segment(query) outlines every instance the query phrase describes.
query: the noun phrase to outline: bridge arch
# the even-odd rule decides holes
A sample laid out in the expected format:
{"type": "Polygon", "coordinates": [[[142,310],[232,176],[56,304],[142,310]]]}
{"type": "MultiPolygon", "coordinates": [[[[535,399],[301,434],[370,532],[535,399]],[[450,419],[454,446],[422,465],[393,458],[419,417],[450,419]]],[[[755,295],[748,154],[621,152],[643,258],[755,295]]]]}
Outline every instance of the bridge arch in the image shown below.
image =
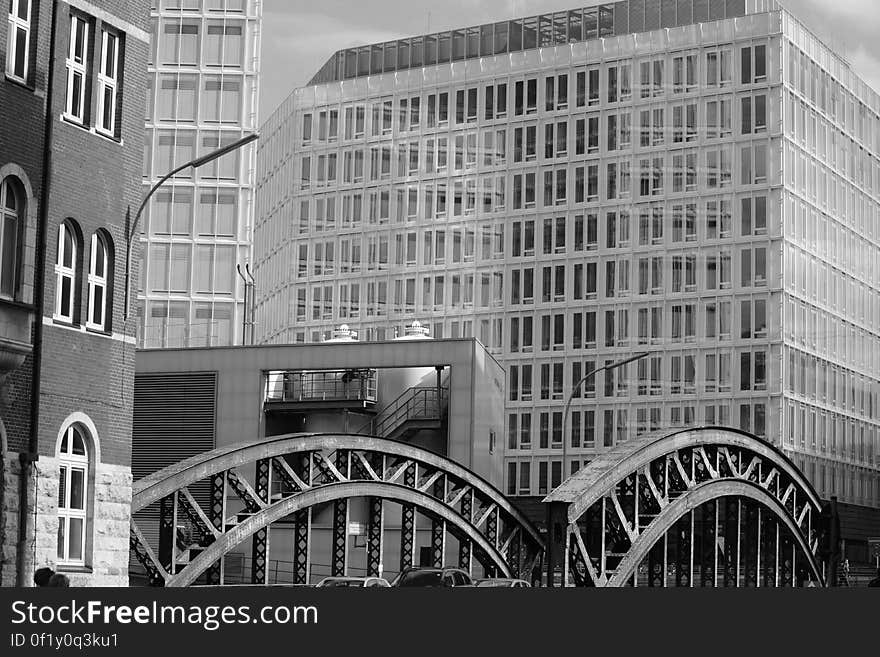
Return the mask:
{"type": "Polygon", "coordinates": [[[811,485],[785,455],[773,445],[750,434],[732,429],[710,427],[649,436],[615,446],[546,497],[556,536],[564,532],[562,560],[565,580],[583,586],[669,585],[734,586],[789,585],[804,577],[822,584],[823,578],[818,562],[818,522],[822,504],[811,485]]]}
{"type": "Polygon", "coordinates": [[[175,464],[134,483],[131,548],[155,585],[186,586],[202,579],[208,583],[223,583],[223,556],[251,537],[253,558],[252,583],[267,583],[267,553],[270,525],[282,519],[292,519],[294,540],[294,583],[308,583],[312,509],[333,505],[331,554],[332,574],[345,574],[347,567],[348,502],[354,498],[368,499],[367,546],[367,572],[378,576],[383,552],[384,500],[401,505],[401,568],[413,563],[416,510],[431,519],[431,552],[434,565],[444,565],[447,533],[459,540],[458,566],[471,570],[476,560],[488,571],[510,576],[529,571],[541,555],[543,544],[535,528],[487,481],[444,457],[408,444],[367,436],[343,434],[292,434],[222,447],[175,464]],[[159,534],[157,550],[146,537],[134,514],[159,503],[159,534]],[[210,502],[198,502],[190,489],[210,484],[210,502]],[[231,493],[237,501],[236,510],[226,507],[231,493]]]}

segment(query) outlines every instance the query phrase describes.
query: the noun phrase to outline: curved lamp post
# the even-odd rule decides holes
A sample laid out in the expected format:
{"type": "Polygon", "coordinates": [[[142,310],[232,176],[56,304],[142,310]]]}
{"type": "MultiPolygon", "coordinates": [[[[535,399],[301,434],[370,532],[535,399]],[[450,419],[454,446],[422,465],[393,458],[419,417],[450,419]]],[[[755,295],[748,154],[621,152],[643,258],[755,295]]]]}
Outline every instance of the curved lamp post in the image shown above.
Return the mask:
{"type": "MultiPolygon", "coordinates": [[[[574,385],[566,403],[563,414],[563,425],[562,429],[563,447],[562,458],[563,482],[566,478],[565,471],[567,463],[567,447],[568,441],[567,430],[569,410],[575,394],[584,382],[601,372],[616,369],[649,356],[655,352],[642,352],[631,357],[596,369],[586,374],[574,385]]],[[[546,564],[547,587],[554,587],[554,576],[555,566],[554,559],[553,534],[554,530],[550,512],[548,507],[547,525],[549,557],[546,564]]],[[[563,587],[567,586],[566,578],[567,568],[567,562],[563,567],[563,587]]],[[[567,547],[564,553],[567,555],[567,547]]],[[[567,560],[567,556],[563,558],[567,560]]]]}
{"type": "Polygon", "coordinates": [[[127,237],[124,319],[128,320],[131,293],[130,288],[131,266],[131,251],[133,243],[133,238],[136,233],[142,213],[152,195],[170,178],[190,167],[196,169],[244,146],[258,139],[260,133],[252,133],[229,144],[179,166],[166,174],[156,182],[145,196],[136,214],[127,237]]]}
{"type": "Polygon", "coordinates": [[[615,362],[592,371],[586,374],[574,385],[566,403],[563,414],[563,425],[562,429],[563,447],[562,475],[564,481],[566,477],[565,473],[567,453],[567,445],[568,441],[567,432],[568,416],[571,404],[577,391],[584,382],[593,377],[600,372],[608,370],[613,370],[644,358],[655,352],[642,352],[624,360],[615,362]]]}

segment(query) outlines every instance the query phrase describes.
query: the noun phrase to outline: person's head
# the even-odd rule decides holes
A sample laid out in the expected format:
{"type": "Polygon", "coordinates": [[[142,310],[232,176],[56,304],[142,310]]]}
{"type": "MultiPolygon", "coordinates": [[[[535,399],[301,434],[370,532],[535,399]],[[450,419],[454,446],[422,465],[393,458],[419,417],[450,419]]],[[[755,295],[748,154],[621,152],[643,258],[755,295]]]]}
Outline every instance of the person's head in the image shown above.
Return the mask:
{"type": "Polygon", "coordinates": [[[69,587],[69,579],[65,574],[61,573],[56,573],[51,576],[48,585],[50,587],[69,587]]]}
{"type": "Polygon", "coordinates": [[[35,585],[41,587],[48,586],[50,580],[55,573],[51,568],[45,567],[41,567],[35,571],[33,577],[35,585]]]}

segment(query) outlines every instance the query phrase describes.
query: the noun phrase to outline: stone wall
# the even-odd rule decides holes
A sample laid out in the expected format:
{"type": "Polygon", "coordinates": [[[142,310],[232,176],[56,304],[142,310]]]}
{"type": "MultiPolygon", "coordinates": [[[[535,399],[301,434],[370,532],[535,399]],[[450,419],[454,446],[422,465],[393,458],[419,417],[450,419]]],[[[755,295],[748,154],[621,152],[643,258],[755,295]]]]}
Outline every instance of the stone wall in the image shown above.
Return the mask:
{"type": "MultiPolygon", "coordinates": [[[[129,467],[98,463],[95,468],[91,491],[92,505],[89,516],[91,539],[86,551],[89,556],[87,568],[59,568],[69,576],[72,586],[128,586],[130,508],[132,491],[132,479],[129,467]]],[[[57,541],[58,527],[57,504],[59,471],[56,459],[43,456],[34,466],[29,492],[32,527],[29,532],[25,562],[28,586],[32,584],[32,574],[35,569],[46,566],[57,570],[57,541]]],[[[2,547],[0,567],[0,585],[13,587],[16,582],[16,559],[18,535],[19,491],[19,477],[21,469],[17,453],[11,452],[6,456],[4,472],[5,491],[3,505],[3,522],[0,526],[2,547]]]]}

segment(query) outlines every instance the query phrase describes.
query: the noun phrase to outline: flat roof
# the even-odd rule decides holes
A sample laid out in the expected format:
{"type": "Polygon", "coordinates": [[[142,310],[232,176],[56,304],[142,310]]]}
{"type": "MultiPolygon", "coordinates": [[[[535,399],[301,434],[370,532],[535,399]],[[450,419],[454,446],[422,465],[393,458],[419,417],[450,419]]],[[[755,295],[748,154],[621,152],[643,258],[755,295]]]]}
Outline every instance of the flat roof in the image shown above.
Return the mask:
{"type": "MultiPolygon", "coordinates": [[[[619,0],[615,2],[601,2],[591,6],[449,30],[340,50],[333,54],[309,82],[308,86],[453,62],[647,31],[743,16],[747,14],[746,0],[619,0]]],[[[768,0],[768,7],[775,8],[775,2],[768,0]]]]}

